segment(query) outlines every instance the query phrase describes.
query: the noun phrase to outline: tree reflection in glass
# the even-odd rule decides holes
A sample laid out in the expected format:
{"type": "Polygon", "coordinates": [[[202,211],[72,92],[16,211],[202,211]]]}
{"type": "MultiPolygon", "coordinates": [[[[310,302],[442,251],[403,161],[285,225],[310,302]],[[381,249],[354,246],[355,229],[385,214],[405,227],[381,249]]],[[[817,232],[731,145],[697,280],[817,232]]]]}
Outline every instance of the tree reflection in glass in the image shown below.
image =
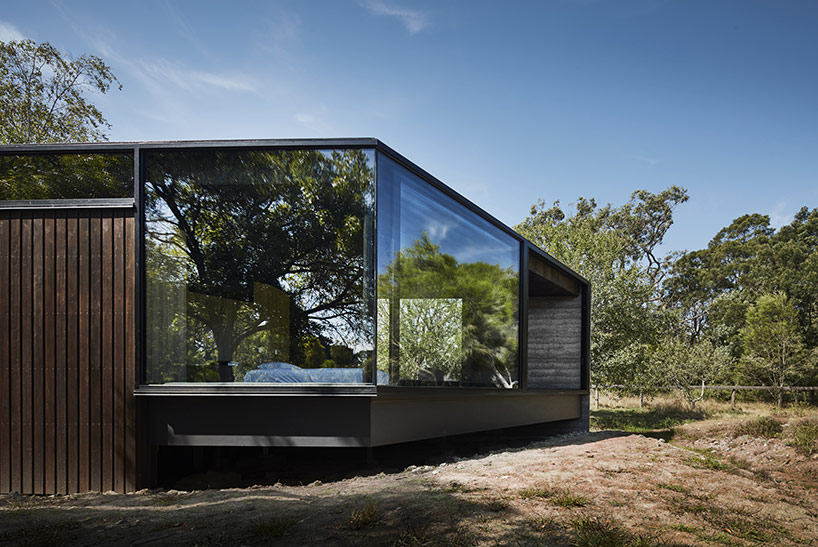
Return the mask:
{"type": "Polygon", "coordinates": [[[391,160],[381,155],[378,170],[378,329],[377,368],[388,373],[392,385],[477,386],[510,388],[518,386],[518,356],[519,242],[391,160]]]}
{"type": "Polygon", "coordinates": [[[372,152],[362,150],[320,151],[175,150],[145,152],[146,180],[147,370],[148,382],[249,381],[310,381],[309,375],[276,377],[273,373],[251,375],[258,367],[299,368],[365,368],[356,381],[370,381],[373,340],[372,234],[374,181],[372,152]]]}
{"type": "Polygon", "coordinates": [[[129,153],[62,153],[60,154],[40,154],[0,155],[0,200],[79,199],[108,198],[128,198],[134,196],[133,175],[133,155],[129,153]]]}

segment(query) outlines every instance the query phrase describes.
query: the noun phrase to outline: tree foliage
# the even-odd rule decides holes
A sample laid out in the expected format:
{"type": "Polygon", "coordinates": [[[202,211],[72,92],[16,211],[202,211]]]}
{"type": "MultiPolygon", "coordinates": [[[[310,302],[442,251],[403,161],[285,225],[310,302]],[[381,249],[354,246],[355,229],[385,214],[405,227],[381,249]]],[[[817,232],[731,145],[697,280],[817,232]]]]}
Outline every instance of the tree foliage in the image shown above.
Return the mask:
{"type": "MultiPolygon", "coordinates": [[[[783,381],[789,384],[810,384],[816,381],[815,349],[818,344],[818,210],[804,207],[796,213],[792,222],[775,230],[766,215],[749,214],[739,217],[717,233],[706,248],[682,254],[675,260],[665,284],[666,300],[684,319],[683,327],[691,343],[702,338],[708,338],[727,348],[736,364],[730,375],[732,381],[780,387],[783,381]]],[[[779,388],[779,401],[783,394],[779,388]]]]}
{"type": "Polygon", "coordinates": [[[0,125],[0,143],[32,143],[83,142],[107,140],[106,130],[110,127],[100,110],[86,97],[92,93],[107,93],[112,85],[121,86],[109,67],[98,57],[88,54],[75,58],[61,52],[48,43],[37,44],[30,40],[0,42],[0,110],[3,114],[3,121],[0,125]]]}
{"type": "Polygon", "coordinates": [[[578,198],[574,210],[567,214],[556,201],[550,208],[540,201],[517,229],[529,239],[589,279],[592,287],[592,379],[598,384],[622,384],[635,391],[658,385],[677,387],[692,406],[702,395],[701,389],[691,390],[690,385],[720,381],[765,385],[777,389],[779,404],[783,397],[783,385],[814,384],[818,374],[818,209],[801,208],[792,222],[775,230],[765,214],[745,214],[717,232],[705,249],[658,256],[657,251],[672,223],[673,209],[688,199],[684,189],[673,187],[656,194],[641,190],[633,193],[628,204],[599,207],[593,199],[578,198]]]}
{"type": "Polygon", "coordinates": [[[656,361],[658,365],[653,371],[659,376],[655,379],[657,384],[671,387],[679,391],[692,408],[704,397],[704,386],[719,378],[730,364],[730,356],[725,347],[717,345],[709,340],[702,340],[694,343],[673,339],[668,339],[658,349],[656,353],[656,361]],[[696,385],[701,385],[701,390],[696,389],[696,385]]]}
{"type": "Polygon", "coordinates": [[[606,384],[623,384],[648,388],[653,382],[654,350],[667,334],[672,320],[662,302],[661,283],[667,272],[668,259],[657,256],[657,249],[671,225],[673,209],[688,199],[686,190],[674,186],[656,194],[643,190],[632,193],[630,201],[621,206],[598,206],[594,199],[579,198],[568,215],[557,201],[550,208],[541,201],[531,209],[531,214],[515,228],[533,242],[587,278],[592,286],[591,340],[592,382],[606,384]]]}
{"type": "Polygon", "coordinates": [[[802,371],[803,344],[801,330],[798,325],[797,314],[792,302],[783,293],[763,294],[755,304],[747,309],[745,323],[740,332],[740,337],[743,344],[743,371],[745,376],[766,385],[778,387],[778,406],[782,406],[783,396],[783,387],[796,378],[802,371]]]}

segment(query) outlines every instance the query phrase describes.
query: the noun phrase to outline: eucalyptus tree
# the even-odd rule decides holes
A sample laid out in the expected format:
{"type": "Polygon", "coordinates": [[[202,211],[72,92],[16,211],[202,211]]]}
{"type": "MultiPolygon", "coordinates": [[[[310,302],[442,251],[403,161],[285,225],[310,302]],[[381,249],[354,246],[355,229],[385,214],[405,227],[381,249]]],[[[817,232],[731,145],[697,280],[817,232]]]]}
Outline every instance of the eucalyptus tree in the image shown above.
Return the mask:
{"type": "Polygon", "coordinates": [[[30,40],[0,42],[0,110],[3,114],[0,130],[0,143],[32,143],[83,142],[107,140],[106,131],[110,126],[100,110],[88,97],[94,93],[106,94],[113,85],[121,89],[119,82],[107,64],[97,56],[86,54],[76,58],[64,54],[47,42],[38,44],[30,40]]]}
{"type": "Polygon", "coordinates": [[[673,186],[656,194],[643,190],[634,192],[627,204],[617,207],[611,205],[599,206],[594,199],[578,198],[573,211],[567,212],[556,201],[550,207],[541,201],[531,208],[530,215],[515,228],[533,242],[588,279],[592,289],[592,329],[591,342],[593,383],[622,384],[641,390],[649,389],[656,381],[654,352],[675,323],[674,315],[664,306],[661,285],[668,271],[669,258],[657,256],[659,247],[673,222],[673,210],[688,199],[686,189],[673,186]]]}

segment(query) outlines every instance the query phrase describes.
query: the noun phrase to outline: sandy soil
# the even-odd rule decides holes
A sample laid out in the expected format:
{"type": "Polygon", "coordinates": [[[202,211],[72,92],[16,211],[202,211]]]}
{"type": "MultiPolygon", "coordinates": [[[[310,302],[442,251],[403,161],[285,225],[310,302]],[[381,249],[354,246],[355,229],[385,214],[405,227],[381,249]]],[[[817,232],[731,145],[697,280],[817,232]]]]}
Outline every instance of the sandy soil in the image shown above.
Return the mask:
{"type": "Polygon", "coordinates": [[[0,496],[0,543],[7,545],[288,545],[309,544],[332,545],[715,545],[818,545],[818,459],[799,455],[782,440],[729,435],[736,421],[708,420],[680,427],[671,444],[660,438],[617,432],[602,432],[554,438],[518,449],[507,449],[432,466],[410,467],[400,472],[298,486],[262,486],[240,489],[192,491],[151,491],[127,495],[107,494],[43,497],[0,496]]]}

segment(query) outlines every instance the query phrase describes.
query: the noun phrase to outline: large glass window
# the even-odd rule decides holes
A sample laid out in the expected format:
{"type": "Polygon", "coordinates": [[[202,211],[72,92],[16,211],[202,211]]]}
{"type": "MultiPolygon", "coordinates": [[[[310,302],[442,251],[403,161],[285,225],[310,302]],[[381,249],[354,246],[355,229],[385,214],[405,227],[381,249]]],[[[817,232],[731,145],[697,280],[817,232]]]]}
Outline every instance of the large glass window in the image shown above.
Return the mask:
{"type": "Polygon", "coordinates": [[[128,198],[134,196],[133,172],[134,166],[132,153],[65,153],[63,154],[26,154],[0,155],[0,200],[78,199],[101,198],[128,198]]]}
{"type": "Polygon", "coordinates": [[[342,383],[372,382],[374,371],[373,151],[361,150],[288,150],[284,151],[240,150],[145,150],[146,290],[146,370],[148,382],[342,383]]]}
{"type": "Polygon", "coordinates": [[[377,368],[391,385],[518,387],[518,314],[520,242],[384,155],[378,154],[378,245],[377,368]]]}

